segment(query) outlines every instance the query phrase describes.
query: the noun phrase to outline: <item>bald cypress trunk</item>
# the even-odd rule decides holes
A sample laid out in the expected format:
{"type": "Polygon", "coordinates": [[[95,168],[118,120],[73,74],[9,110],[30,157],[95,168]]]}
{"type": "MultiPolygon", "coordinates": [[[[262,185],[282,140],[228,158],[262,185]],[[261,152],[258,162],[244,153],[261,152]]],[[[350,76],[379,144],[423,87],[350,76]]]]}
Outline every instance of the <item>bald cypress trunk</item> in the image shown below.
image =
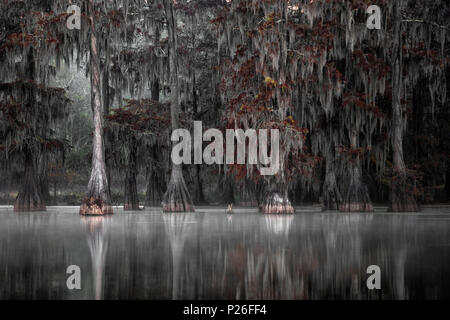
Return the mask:
{"type": "MultiPolygon", "coordinates": [[[[289,198],[288,193],[288,187],[285,175],[284,166],[285,162],[282,154],[281,159],[279,158],[277,160],[280,164],[279,172],[276,175],[263,177],[266,179],[266,184],[262,186],[263,193],[264,197],[256,200],[260,207],[260,211],[264,214],[294,214],[295,210],[289,198]]],[[[275,157],[281,157],[277,153],[275,157]]]]}
{"type": "Polygon", "coordinates": [[[350,164],[350,184],[347,193],[347,195],[343,202],[339,208],[340,211],[353,212],[373,212],[373,207],[368,191],[367,186],[362,182],[362,178],[360,161],[356,160],[355,162],[350,164]]]}
{"type": "Polygon", "coordinates": [[[391,133],[393,157],[393,175],[391,183],[391,191],[389,211],[399,212],[410,211],[418,211],[419,209],[415,200],[411,193],[407,191],[407,186],[406,167],[404,162],[403,147],[403,135],[406,128],[406,118],[401,104],[402,88],[402,53],[400,17],[400,8],[398,4],[394,4],[395,24],[395,29],[394,29],[396,40],[395,42],[397,46],[394,51],[395,55],[393,66],[392,105],[392,133],[391,133]]]}
{"type": "Polygon", "coordinates": [[[184,178],[182,172],[182,167],[179,165],[173,165],[171,175],[170,181],[162,203],[164,212],[191,212],[195,211],[191,198],[186,186],[184,178]]]}
{"type": "Polygon", "coordinates": [[[323,200],[323,205],[322,210],[338,210],[339,206],[342,202],[342,197],[340,192],[336,181],[335,170],[333,163],[331,154],[330,153],[326,160],[326,167],[325,178],[323,186],[323,192],[322,196],[323,200]]]}
{"type": "MultiPolygon", "coordinates": [[[[367,186],[363,183],[362,178],[361,162],[360,157],[358,153],[357,153],[351,160],[349,164],[350,166],[349,170],[350,178],[350,182],[345,199],[339,208],[340,211],[355,212],[373,212],[373,206],[369,195],[367,186]]],[[[351,134],[351,143],[353,149],[357,148],[358,144],[357,134],[354,130],[351,134]]]]}
{"type": "Polygon", "coordinates": [[[205,198],[203,190],[203,184],[201,178],[201,166],[197,164],[198,165],[195,165],[194,190],[194,203],[200,205],[206,205],[208,204],[205,198]]]}
{"type": "MultiPolygon", "coordinates": [[[[420,210],[412,194],[407,189],[407,183],[406,168],[403,156],[403,133],[404,121],[399,101],[393,103],[393,128],[392,139],[393,161],[393,176],[391,182],[391,193],[389,211],[397,212],[416,211],[420,210]]],[[[397,98],[392,100],[398,100],[397,98]]]]}
{"type": "Polygon", "coordinates": [[[234,182],[222,169],[219,173],[219,177],[217,187],[214,193],[215,195],[214,199],[217,199],[219,204],[226,205],[235,203],[234,194],[234,187],[233,189],[234,182]]]}
{"type": "MultiPolygon", "coordinates": [[[[168,26],[169,48],[169,59],[171,86],[171,104],[170,106],[172,130],[176,130],[179,126],[178,116],[180,112],[179,101],[178,61],[177,56],[176,22],[176,18],[173,6],[173,2],[170,0],[164,0],[164,8],[168,26]]],[[[172,170],[168,188],[163,198],[163,208],[164,212],[186,212],[195,211],[193,204],[182,173],[182,166],[178,165],[172,164],[172,170]]]]}
{"type": "MultiPolygon", "coordinates": [[[[160,147],[156,142],[154,145],[149,148],[149,152],[151,153],[151,157],[154,161],[154,163],[149,164],[147,168],[147,185],[145,201],[145,207],[160,206],[162,202],[164,193],[167,189],[165,173],[165,170],[163,170],[155,165],[159,163],[164,163],[160,147]]],[[[159,79],[157,78],[153,80],[151,91],[151,95],[152,99],[155,103],[159,103],[160,97],[160,86],[159,79]]]]}
{"type": "Polygon", "coordinates": [[[163,200],[164,192],[167,188],[164,176],[164,172],[153,167],[148,169],[149,170],[147,176],[148,181],[147,185],[145,205],[147,207],[156,206],[160,206],[163,200]]]}
{"type": "Polygon", "coordinates": [[[90,26],[91,30],[90,37],[91,88],[91,101],[93,116],[94,127],[93,140],[92,169],[87,194],[80,208],[80,214],[85,215],[97,215],[112,214],[113,212],[111,204],[107,177],[106,172],[103,138],[103,128],[104,124],[101,94],[100,67],[97,40],[94,19],[94,0],[88,0],[90,26]]]}
{"type": "Polygon", "coordinates": [[[36,172],[34,156],[30,150],[27,147],[24,151],[25,156],[24,167],[24,172],[20,189],[14,205],[14,211],[45,211],[46,207],[45,203],[39,191],[39,187],[38,178],[36,172]]]}
{"type": "Polygon", "coordinates": [[[336,157],[333,139],[333,131],[331,126],[328,126],[326,140],[327,140],[326,144],[324,148],[325,166],[325,177],[322,190],[322,210],[339,210],[339,207],[342,203],[343,199],[336,180],[335,167],[336,157]]]}
{"type": "Polygon", "coordinates": [[[283,193],[278,192],[274,191],[274,192],[269,193],[261,209],[263,214],[291,214],[296,213],[288,197],[287,192],[283,193]]]}
{"type": "Polygon", "coordinates": [[[126,170],[124,189],[125,200],[124,201],[124,210],[139,210],[139,200],[137,190],[137,174],[138,174],[136,165],[137,163],[137,147],[135,139],[133,137],[130,148],[130,153],[126,170]]]}
{"type": "Polygon", "coordinates": [[[136,170],[133,169],[135,168],[130,167],[126,169],[126,174],[124,186],[124,193],[125,197],[124,204],[124,210],[139,210],[139,200],[137,190],[137,181],[136,177],[137,175],[136,170]]]}
{"type": "MultiPolygon", "coordinates": [[[[107,52],[106,61],[102,67],[104,71],[102,79],[102,87],[103,107],[105,116],[109,115],[110,109],[110,93],[111,93],[109,85],[110,74],[109,71],[109,65],[110,61],[109,52],[107,52]]],[[[106,174],[108,182],[108,193],[111,194],[111,158],[106,156],[110,153],[111,148],[111,144],[112,138],[111,139],[112,131],[108,130],[104,132],[105,158],[106,174]]],[[[108,43],[106,45],[108,48],[108,43]]]]}
{"type": "Polygon", "coordinates": [[[286,188],[278,184],[274,181],[273,177],[269,183],[269,184],[262,203],[260,209],[263,214],[291,214],[295,213],[294,207],[292,205],[288,197],[288,193],[286,188]]]}
{"type": "MultiPolygon", "coordinates": [[[[195,204],[204,205],[208,204],[205,198],[203,190],[203,185],[201,177],[201,167],[198,163],[195,166],[195,175],[193,180],[194,186],[194,194],[193,199],[195,204]]],[[[196,121],[200,121],[200,111],[198,107],[195,77],[195,74],[193,77],[193,93],[192,91],[193,99],[193,104],[194,118],[196,121]]]]}
{"type": "MultiPolygon", "coordinates": [[[[21,185],[14,206],[14,211],[41,211],[46,210],[46,205],[40,189],[40,182],[38,168],[38,159],[39,155],[35,154],[37,148],[32,148],[31,141],[27,141],[23,151],[24,155],[24,172],[21,181],[21,185]]],[[[29,80],[35,81],[36,70],[35,69],[35,53],[33,48],[30,48],[27,57],[27,63],[26,72],[23,76],[29,80]]],[[[30,99],[30,108],[35,108],[36,100],[36,93],[32,84],[29,91],[30,99]]],[[[29,131],[31,129],[27,129],[27,136],[33,136],[29,131]]]]}
{"type": "Polygon", "coordinates": [[[46,204],[48,204],[51,202],[51,198],[49,189],[48,168],[48,155],[46,150],[43,150],[41,156],[39,157],[38,164],[38,182],[39,190],[41,197],[46,204]]]}

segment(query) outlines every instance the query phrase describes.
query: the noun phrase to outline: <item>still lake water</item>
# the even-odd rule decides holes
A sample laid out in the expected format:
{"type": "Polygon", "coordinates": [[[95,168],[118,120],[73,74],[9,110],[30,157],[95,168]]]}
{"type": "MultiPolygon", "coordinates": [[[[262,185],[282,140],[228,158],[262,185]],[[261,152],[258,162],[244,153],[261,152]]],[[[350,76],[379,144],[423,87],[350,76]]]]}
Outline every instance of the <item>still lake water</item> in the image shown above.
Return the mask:
{"type": "Polygon", "coordinates": [[[265,216],[252,209],[238,209],[234,215],[227,216],[224,209],[210,208],[198,208],[196,213],[184,214],[164,214],[156,209],[136,212],[124,212],[118,208],[111,217],[79,217],[77,207],[49,207],[47,212],[29,213],[14,213],[11,208],[1,207],[0,212],[0,299],[437,299],[450,298],[450,208],[427,209],[420,213],[404,214],[392,214],[379,211],[372,214],[362,213],[318,212],[314,207],[302,208],[297,214],[290,216],[265,216]],[[81,290],[68,290],[66,269],[70,265],[78,265],[81,269],[81,290]],[[366,269],[370,265],[378,265],[381,269],[381,290],[368,290],[366,269]]]}

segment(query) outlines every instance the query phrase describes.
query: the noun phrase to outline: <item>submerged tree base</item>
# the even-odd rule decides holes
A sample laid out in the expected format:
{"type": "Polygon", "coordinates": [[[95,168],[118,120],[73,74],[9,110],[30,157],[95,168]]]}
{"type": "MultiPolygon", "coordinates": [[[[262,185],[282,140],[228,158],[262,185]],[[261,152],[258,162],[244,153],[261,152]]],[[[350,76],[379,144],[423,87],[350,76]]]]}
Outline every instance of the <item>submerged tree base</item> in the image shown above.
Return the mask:
{"type": "Polygon", "coordinates": [[[388,209],[389,212],[417,212],[421,210],[415,201],[412,203],[391,203],[388,209]]]}
{"type": "Polygon", "coordinates": [[[27,185],[23,186],[16,199],[14,206],[14,211],[46,211],[46,205],[42,199],[43,198],[39,195],[34,183],[30,183],[27,185]]]}
{"type": "Polygon", "coordinates": [[[336,182],[335,174],[331,170],[326,176],[325,181],[323,186],[322,201],[322,211],[331,210],[339,210],[339,207],[342,203],[342,197],[336,182]]]}
{"type": "Polygon", "coordinates": [[[173,212],[171,213],[180,212],[195,212],[195,209],[189,194],[183,180],[177,180],[169,183],[168,189],[164,197],[162,204],[164,212],[173,212]]]}
{"type": "Polygon", "coordinates": [[[19,204],[16,200],[16,202],[14,205],[14,211],[18,212],[37,211],[46,211],[46,205],[43,203],[26,203],[20,202],[19,204]]]}
{"type": "Polygon", "coordinates": [[[90,215],[95,216],[113,214],[113,209],[111,205],[104,202],[100,199],[96,199],[92,197],[88,198],[88,199],[84,200],[80,208],[80,215],[84,215],[88,216],[90,215]]]}
{"type": "Polygon", "coordinates": [[[339,210],[340,205],[336,202],[338,201],[331,200],[333,201],[326,200],[322,203],[322,207],[321,209],[322,211],[326,211],[331,210],[329,211],[339,210]]]}
{"type": "Polygon", "coordinates": [[[407,176],[404,170],[401,170],[396,172],[392,179],[390,200],[390,204],[387,212],[414,212],[421,211],[412,193],[412,187],[408,188],[407,176]]]}
{"type": "Polygon", "coordinates": [[[335,187],[325,190],[322,197],[322,211],[333,210],[339,210],[340,205],[342,202],[342,198],[336,186],[335,187]]]}
{"type": "Polygon", "coordinates": [[[374,210],[373,205],[369,196],[367,188],[362,182],[356,181],[351,184],[349,188],[347,196],[344,202],[339,206],[339,210],[345,212],[373,212],[374,210]]]}
{"type": "Polygon", "coordinates": [[[15,201],[14,206],[14,211],[20,212],[21,211],[46,211],[46,206],[44,198],[39,188],[38,177],[36,173],[34,161],[36,161],[31,154],[31,151],[27,150],[25,157],[25,168],[23,178],[20,189],[15,201]]]}
{"type": "Polygon", "coordinates": [[[169,213],[184,212],[195,212],[195,209],[193,205],[187,204],[180,202],[175,202],[167,204],[163,203],[163,212],[169,213]]]}
{"type": "Polygon", "coordinates": [[[269,194],[265,201],[261,204],[261,212],[264,214],[294,214],[295,212],[294,208],[291,203],[287,196],[282,197],[279,193],[275,192],[269,194]]]}
{"type": "Polygon", "coordinates": [[[353,166],[351,173],[350,185],[347,191],[347,194],[344,201],[339,206],[339,210],[345,212],[373,212],[374,210],[372,202],[370,198],[367,186],[362,182],[361,173],[360,167],[358,163],[353,166]]]}
{"type": "Polygon", "coordinates": [[[348,194],[347,199],[339,206],[339,210],[345,212],[373,212],[374,210],[373,205],[370,199],[367,188],[361,184],[357,184],[357,186],[351,184],[348,194]]]}
{"type": "Polygon", "coordinates": [[[343,212],[373,212],[374,210],[372,203],[354,202],[347,202],[345,203],[344,203],[339,206],[339,210],[343,212]]]}
{"type": "Polygon", "coordinates": [[[393,192],[391,196],[392,197],[388,210],[390,212],[415,212],[420,211],[420,209],[418,205],[413,196],[408,194],[403,190],[404,191],[401,191],[393,192]]]}

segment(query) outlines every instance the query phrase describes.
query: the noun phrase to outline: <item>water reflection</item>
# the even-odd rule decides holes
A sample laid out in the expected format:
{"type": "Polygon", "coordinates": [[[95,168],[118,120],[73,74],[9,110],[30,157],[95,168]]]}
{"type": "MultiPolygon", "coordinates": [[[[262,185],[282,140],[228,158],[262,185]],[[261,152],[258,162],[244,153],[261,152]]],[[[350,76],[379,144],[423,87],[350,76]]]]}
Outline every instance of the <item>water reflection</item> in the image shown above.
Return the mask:
{"type": "MultiPolygon", "coordinates": [[[[289,248],[289,233],[294,217],[291,215],[265,215],[264,219],[267,233],[265,234],[266,238],[264,241],[265,245],[263,250],[251,248],[247,249],[247,256],[245,280],[245,284],[243,290],[243,296],[248,299],[294,299],[297,295],[297,290],[301,290],[303,285],[294,279],[293,275],[293,271],[290,265],[293,257],[292,252],[289,248]]],[[[236,298],[240,298],[240,292],[237,292],[236,298]]]]}
{"type": "Polygon", "coordinates": [[[367,277],[365,268],[372,264],[379,264],[376,260],[366,266],[363,260],[364,254],[363,241],[366,230],[370,228],[373,217],[372,213],[364,214],[339,213],[334,215],[324,214],[319,217],[322,225],[321,232],[324,247],[322,251],[319,251],[314,248],[313,254],[318,256],[318,263],[322,270],[320,278],[316,277],[313,279],[317,285],[317,291],[311,293],[314,298],[319,298],[325,291],[332,298],[344,297],[351,299],[361,299],[369,293],[366,286],[366,281],[367,277]]]}
{"type": "Polygon", "coordinates": [[[447,271],[450,260],[450,214],[446,212],[435,212],[410,215],[370,213],[317,213],[307,212],[286,216],[261,215],[253,211],[240,211],[230,216],[218,211],[182,214],[165,214],[155,211],[125,212],[119,211],[112,217],[84,217],[80,220],[75,208],[43,213],[18,213],[0,211],[0,299],[7,299],[213,299],[423,299],[450,298],[450,275],[447,271]],[[82,291],[67,290],[65,269],[72,264],[79,265],[82,271],[82,291]],[[381,290],[367,290],[367,267],[374,264],[381,267],[381,290]]]}
{"type": "Polygon", "coordinates": [[[164,225],[167,237],[170,243],[172,262],[172,299],[179,299],[180,295],[183,291],[184,275],[185,269],[182,264],[185,243],[189,235],[192,235],[197,223],[198,217],[197,213],[165,213],[163,216],[164,225]]]}
{"type": "Polygon", "coordinates": [[[80,216],[83,227],[86,237],[90,253],[91,259],[94,295],[94,299],[97,300],[103,299],[103,280],[105,268],[105,261],[108,248],[107,227],[108,229],[108,217],[98,216],[80,216]]]}
{"type": "Polygon", "coordinates": [[[395,299],[402,300],[408,299],[408,295],[405,283],[405,268],[408,255],[408,244],[413,248],[418,244],[415,237],[407,236],[407,233],[414,228],[414,224],[410,221],[406,221],[400,216],[396,216],[392,219],[397,222],[390,225],[391,231],[395,235],[394,238],[393,250],[395,250],[396,254],[393,260],[393,269],[392,280],[394,283],[394,295],[395,299]]]}
{"type": "Polygon", "coordinates": [[[293,221],[294,217],[293,215],[274,215],[266,214],[268,215],[264,215],[265,220],[267,229],[269,233],[286,235],[285,236],[287,237],[289,233],[290,228],[293,221]]]}

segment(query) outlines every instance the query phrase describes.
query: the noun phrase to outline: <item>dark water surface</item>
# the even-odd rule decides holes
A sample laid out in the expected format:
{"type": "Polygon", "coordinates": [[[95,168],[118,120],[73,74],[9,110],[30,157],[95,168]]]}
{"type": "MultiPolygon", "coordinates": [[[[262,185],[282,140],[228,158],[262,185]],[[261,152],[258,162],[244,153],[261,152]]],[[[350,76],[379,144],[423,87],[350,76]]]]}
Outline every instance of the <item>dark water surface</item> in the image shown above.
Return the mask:
{"type": "Polygon", "coordinates": [[[115,208],[115,215],[108,217],[81,218],[76,207],[50,207],[47,212],[31,213],[15,213],[9,208],[2,207],[0,211],[0,299],[287,299],[423,299],[450,298],[450,209],[429,209],[417,214],[351,213],[303,211],[292,216],[264,216],[253,210],[238,210],[233,216],[227,216],[222,209],[198,209],[197,213],[169,215],[156,211],[125,212],[115,208]],[[380,265],[382,275],[381,290],[368,290],[366,269],[370,265],[380,265]],[[78,265],[81,269],[82,290],[68,290],[66,268],[70,265],[78,265]]]}

